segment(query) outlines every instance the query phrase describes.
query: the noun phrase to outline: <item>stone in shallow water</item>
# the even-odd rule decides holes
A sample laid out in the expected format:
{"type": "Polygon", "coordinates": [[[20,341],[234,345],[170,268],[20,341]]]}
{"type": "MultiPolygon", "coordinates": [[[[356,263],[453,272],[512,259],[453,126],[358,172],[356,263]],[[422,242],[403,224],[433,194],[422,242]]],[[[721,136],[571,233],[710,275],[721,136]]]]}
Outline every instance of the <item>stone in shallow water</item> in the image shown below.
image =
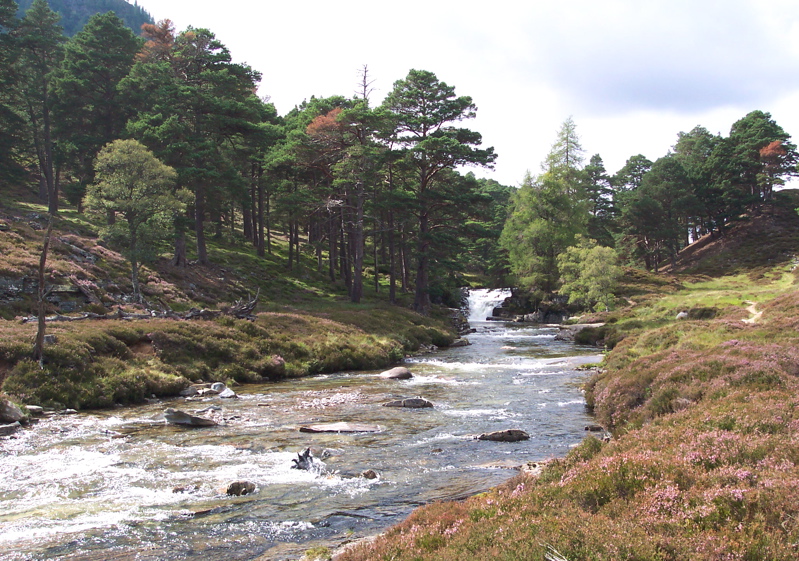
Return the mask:
{"type": "Polygon", "coordinates": [[[329,433],[339,432],[343,433],[356,432],[379,432],[383,429],[378,425],[372,425],[359,423],[339,422],[325,423],[301,426],[299,429],[300,432],[313,433],[329,433]]]}
{"type": "Polygon", "coordinates": [[[241,496],[251,494],[256,490],[256,485],[248,481],[237,481],[229,484],[225,492],[227,495],[236,496],[241,496]]]}
{"type": "Polygon", "coordinates": [[[164,418],[168,423],[186,426],[214,426],[218,424],[214,421],[210,419],[190,415],[182,411],[168,408],[164,412],[164,418]]]}
{"type": "Polygon", "coordinates": [[[405,367],[399,366],[383,372],[378,376],[385,379],[394,379],[401,380],[413,378],[413,375],[409,369],[405,367]]]}
{"type": "Polygon", "coordinates": [[[509,429],[505,430],[497,431],[482,434],[477,437],[478,440],[505,442],[515,442],[525,440],[529,440],[529,434],[522,430],[516,429],[509,429]]]}
{"type": "Polygon", "coordinates": [[[415,408],[428,408],[433,407],[433,403],[427,400],[420,397],[410,398],[400,400],[396,400],[388,402],[383,404],[384,407],[392,407],[415,408]]]}

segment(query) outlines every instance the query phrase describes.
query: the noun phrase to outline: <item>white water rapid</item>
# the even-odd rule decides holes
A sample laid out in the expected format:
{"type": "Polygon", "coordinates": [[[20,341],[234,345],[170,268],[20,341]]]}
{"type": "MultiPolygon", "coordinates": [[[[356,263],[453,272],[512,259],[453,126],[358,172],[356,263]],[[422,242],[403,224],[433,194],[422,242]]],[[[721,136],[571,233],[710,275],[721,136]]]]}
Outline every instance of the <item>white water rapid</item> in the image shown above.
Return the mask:
{"type": "Polygon", "coordinates": [[[511,295],[511,290],[506,288],[500,289],[474,289],[470,290],[468,299],[469,311],[469,322],[484,321],[492,315],[493,309],[499,305],[507,298],[511,295]]]}

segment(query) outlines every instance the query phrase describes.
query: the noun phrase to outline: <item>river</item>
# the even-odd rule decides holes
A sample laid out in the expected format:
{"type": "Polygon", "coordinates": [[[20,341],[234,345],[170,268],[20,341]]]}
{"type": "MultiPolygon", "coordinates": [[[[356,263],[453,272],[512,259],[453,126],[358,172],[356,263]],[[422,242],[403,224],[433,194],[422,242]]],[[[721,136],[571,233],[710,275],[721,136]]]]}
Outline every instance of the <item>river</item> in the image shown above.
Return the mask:
{"type": "Polygon", "coordinates": [[[381,379],[376,372],[350,372],[235,388],[240,399],[207,398],[189,403],[181,399],[107,411],[51,416],[5,440],[0,438],[0,559],[12,561],[55,559],[82,560],[140,560],[193,559],[201,560],[298,559],[309,547],[334,544],[377,532],[405,518],[414,507],[436,500],[462,498],[505,481],[514,474],[509,467],[563,455],[584,437],[584,426],[591,423],[579,386],[587,375],[576,366],[599,360],[595,349],[554,341],[555,328],[481,321],[499,294],[473,290],[470,346],[445,350],[406,361],[416,377],[403,381],[381,379]],[[189,429],[166,425],[159,418],[166,406],[192,413],[210,406],[222,408],[211,413],[224,423],[217,427],[189,429]],[[300,424],[345,421],[380,425],[380,433],[312,434],[298,432],[300,424]],[[505,443],[477,441],[472,435],[509,428],[523,429],[532,436],[527,442],[505,443]],[[292,459],[307,446],[325,463],[317,472],[291,469],[292,459]],[[436,404],[432,409],[382,408],[385,401],[420,395],[436,404]],[[222,493],[227,483],[238,480],[252,481],[258,489],[252,494],[233,498],[222,493]],[[371,468],[379,477],[367,480],[360,473],[371,468]]]}

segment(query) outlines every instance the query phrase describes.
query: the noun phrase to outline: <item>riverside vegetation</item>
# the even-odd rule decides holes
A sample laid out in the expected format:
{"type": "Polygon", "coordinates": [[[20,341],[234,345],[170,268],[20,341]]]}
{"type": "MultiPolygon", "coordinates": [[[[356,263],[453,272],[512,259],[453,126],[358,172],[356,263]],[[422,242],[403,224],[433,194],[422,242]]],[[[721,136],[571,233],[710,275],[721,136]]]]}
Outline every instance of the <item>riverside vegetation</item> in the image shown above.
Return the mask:
{"type": "Polygon", "coordinates": [[[565,458],[552,459],[539,476],[519,475],[504,486],[461,502],[437,503],[418,509],[411,517],[373,541],[362,543],[336,557],[343,560],[435,559],[578,560],[730,560],[796,559],[799,546],[799,454],[795,443],[799,437],[799,295],[795,253],[799,246],[799,221],[792,211],[797,205],[796,193],[782,192],[779,204],[706,247],[701,258],[686,250],[674,270],[665,275],[628,274],[624,287],[630,306],[595,318],[606,321],[604,336],[615,345],[585,389],[588,403],[612,437],[607,443],[590,435],[565,458]],[[675,319],[681,310],[689,313],[686,319],[675,319]]]}
{"type": "MultiPolygon", "coordinates": [[[[0,382],[3,391],[22,403],[58,408],[93,408],[140,402],[146,398],[176,395],[192,381],[254,382],[326,372],[385,367],[426,345],[446,346],[456,337],[447,315],[422,316],[372,297],[358,306],[349,304],[345,287],[333,285],[309,263],[302,277],[285,276],[282,263],[287,245],[277,244],[272,258],[265,260],[221,240],[211,244],[210,251],[218,266],[175,268],[164,258],[143,269],[146,299],[177,311],[198,307],[216,307],[227,298],[242,298],[260,289],[260,311],[254,321],[224,317],[210,321],[138,320],[130,322],[110,319],[47,323],[47,332],[57,343],[48,345],[41,365],[30,358],[36,324],[18,321],[36,308],[34,294],[24,292],[22,278],[34,276],[41,249],[44,208],[20,196],[19,202],[0,208],[6,229],[0,236],[0,276],[3,280],[5,302],[0,308],[0,382]]],[[[83,293],[67,293],[59,304],[64,307],[73,300],[86,311],[104,313],[115,307],[133,308],[122,295],[131,291],[127,262],[120,254],[108,249],[96,237],[97,226],[88,216],[66,209],[54,220],[53,247],[47,263],[48,274],[57,282],[82,287],[83,293]]],[[[48,303],[48,314],[57,309],[53,303],[48,303]]]]}

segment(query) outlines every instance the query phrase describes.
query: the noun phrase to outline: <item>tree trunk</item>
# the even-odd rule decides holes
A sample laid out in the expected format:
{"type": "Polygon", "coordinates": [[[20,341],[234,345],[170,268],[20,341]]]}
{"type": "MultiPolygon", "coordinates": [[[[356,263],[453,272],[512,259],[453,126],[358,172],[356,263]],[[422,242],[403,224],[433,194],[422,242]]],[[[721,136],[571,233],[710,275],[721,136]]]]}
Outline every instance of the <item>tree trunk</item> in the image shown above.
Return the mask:
{"type": "Polygon", "coordinates": [[[430,309],[430,300],[428,288],[429,247],[428,230],[429,224],[426,210],[422,209],[419,220],[419,230],[418,257],[414,305],[414,310],[420,314],[427,315],[430,309]]]}
{"type": "Polygon", "coordinates": [[[42,367],[43,355],[44,338],[46,329],[45,312],[45,298],[47,293],[45,283],[45,267],[50,241],[52,230],[53,221],[52,214],[49,218],[48,226],[45,234],[38,272],[38,318],[37,331],[33,353],[33,359],[39,362],[42,367]]]}
{"type": "Polygon", "coordinates": [[[337,247],[337,223],[334,215],[329,215],[328,221],[329,265],[329,275],[331,282],[335,282],[336,280],[337,247]]]}
{"type": "Polygon", "coordinates": [[[195,200],[195,228],[198,264],[202,265],[209,265],[204,229],[205,207],[205,198],[204,189],[202,185],[196,187],[195,200]]]}
{"type": "Polygon", "coordinates": [[[181,230],[175,233],[175,243],[174,256],[171,264],[177,267],[184,268],[187,266],[186,246],[186,239],[184,231],[181,230]]]}
{"type": "Polygon", "coordinates": [[[392,304],[396,304],[396,285],[395,248],[394,214],[390,208],[388,215],[388,241],[389,271],[389,299],[392,304]]]}
{"type": "Polygon", "coordinates": [[[351,293],[351,301],[354,303],[360,303],[363,293],[363,279],[364,257],[365,250],[364,245],[364,190],[362,182],[358,181],[356,184],[355,195],[355,218],[352,230],[353,276],[353,283],[351,293]]]}

